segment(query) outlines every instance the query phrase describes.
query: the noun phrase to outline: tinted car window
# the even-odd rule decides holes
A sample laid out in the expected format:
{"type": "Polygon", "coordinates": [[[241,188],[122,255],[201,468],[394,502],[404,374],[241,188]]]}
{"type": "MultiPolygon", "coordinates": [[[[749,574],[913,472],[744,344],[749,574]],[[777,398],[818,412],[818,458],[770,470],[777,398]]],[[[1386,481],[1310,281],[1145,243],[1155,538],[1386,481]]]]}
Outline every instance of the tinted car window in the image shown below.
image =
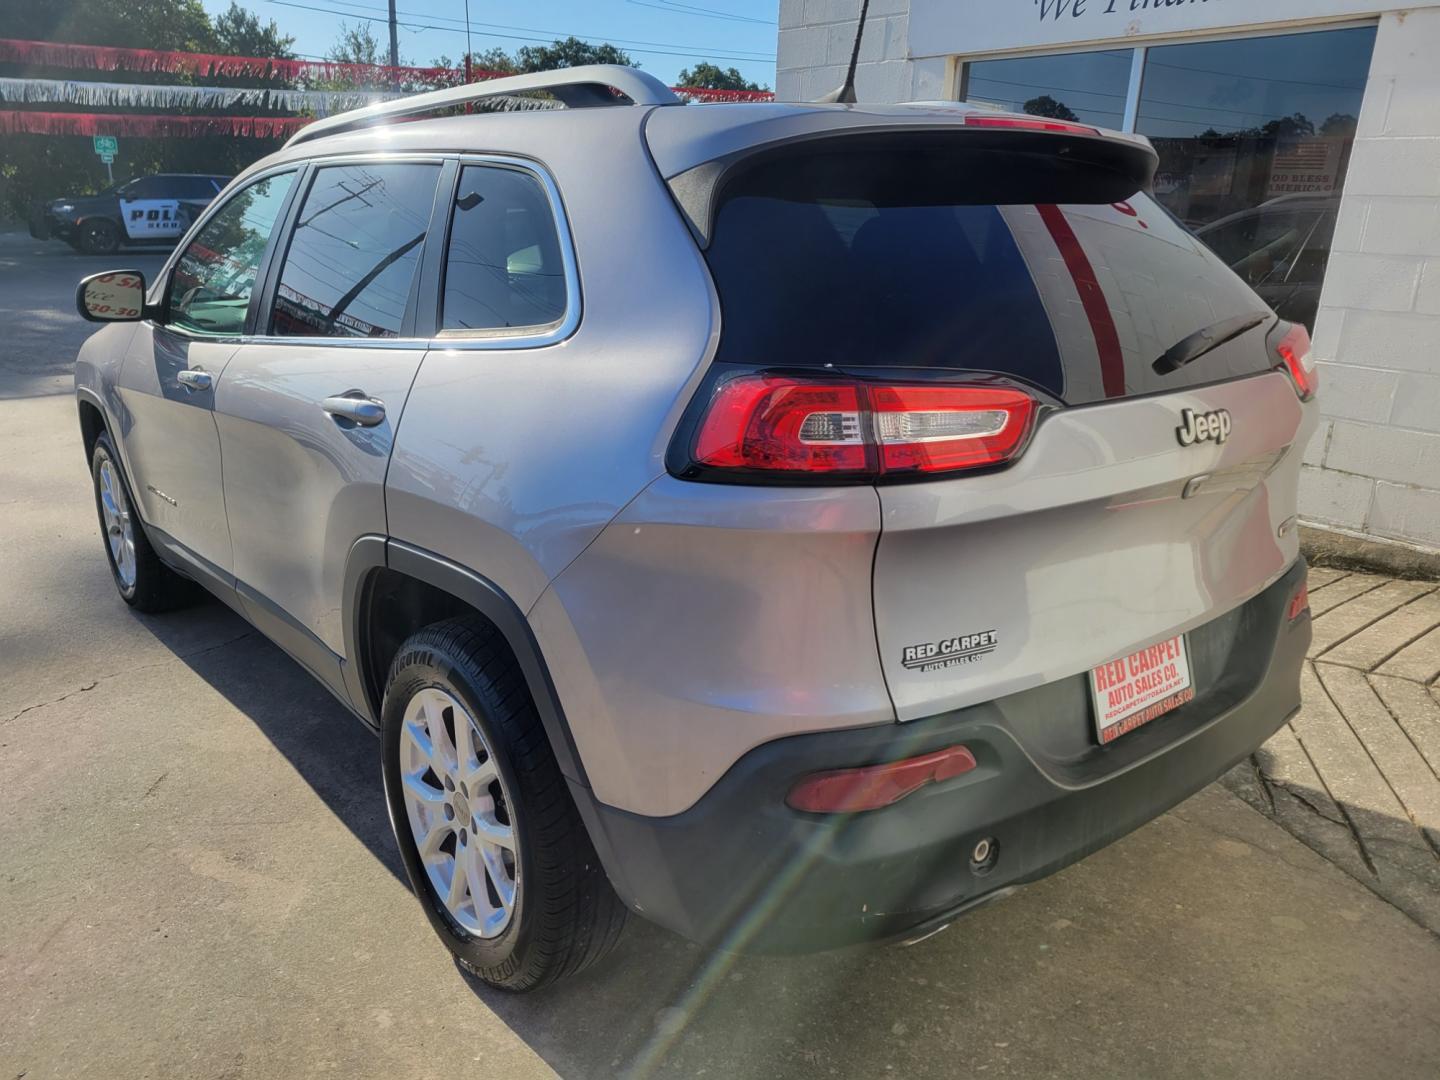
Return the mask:
{"type": "Polygon", "coordinates": [[[466,166],[458,184],[446,257],[441,329],[467,331],[544,326],[562,319],[566,304],[566,282],[558,234],[547,195],[537,178],[528,172],[500,167],[466,166]]]}
{"type": "Polygon", "coordinates": [[[213,198],[216,192],[216,188],[208,177],[174,177],[168,185],[167,194],[180,199],[205,200],[213,198]]]}
{"type": "Polygon", "coordinates": [[[393,337],[400,334],[431,213],[439,165],[409,163],[381,164],[325,167],[319,170],[298,214],[275,298],[271,332],[281,336],[393,337]]]}
{"type": "Polygon", "coordinates": [[[193,331],[217,334],[239,334],[243,326],[258,267],[295,174],[291,172],[263,178],[237,191],[206,224],[181,255],[170,278],[166,300],[169,324],[193,331]]]}
{"type": "Polygon", "coordinates": [[[1159,391],[1261,371],[1271,366],[1260,327],[1176,370],[1158,373],[1154,362],[1184,338],[1226,320],[1267,314],[1264,304],[1203,245],[1141,191],[1120,202],[1078,202],[1080,185],[1057,180],[1052,203],[1008,205],[976,200],[971,178],[1002,167],[996,156],[954,150],[909,152],[899,138],[888,148],[818,151],[757,165],[725,187],[707,255],[721,300],[722,332],[717,361],[780,367],[925,368],[1001,375],[1028,383],[1070,403],[1159,391]]]}
{"type": "Polygon", "coordinates": [[[122,198],[131,199],[142,199],[159,198],[169,196],[173,197],[173,193],[167,190],[166,178],[156,176],[149,176],[140,178],[123,187],[120,193],[122,198]]]}

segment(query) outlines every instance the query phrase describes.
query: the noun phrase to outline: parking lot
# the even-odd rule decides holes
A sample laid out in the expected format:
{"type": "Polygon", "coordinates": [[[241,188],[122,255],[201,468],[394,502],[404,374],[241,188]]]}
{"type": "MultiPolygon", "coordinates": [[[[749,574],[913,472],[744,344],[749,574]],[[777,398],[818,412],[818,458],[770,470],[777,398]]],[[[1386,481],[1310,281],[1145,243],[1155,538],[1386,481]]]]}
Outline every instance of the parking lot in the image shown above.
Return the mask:
{"type": "Polygon", "coordinates": [[[73,312],[74,282],[86,272],[127,265],[154,272],[161,259],[131,252],[97,261],[16,233],[0,234],[0,791],[0,1077],[539,1076],[1057,1077],[1434,1076],[1440,1069],[1440,940],[1218,785],[1109,849],[917,945],[784,959],[712,955],[634,920],[614,956],[585,975],[534,996],[507,997],[467,980],[428,930],[404,882],[384,815],[375,740],[300,669],[217,602],[160,618],[133,616],[114,593],[101,547],[68,381],[71,361],[89,329],[73,312]]]}

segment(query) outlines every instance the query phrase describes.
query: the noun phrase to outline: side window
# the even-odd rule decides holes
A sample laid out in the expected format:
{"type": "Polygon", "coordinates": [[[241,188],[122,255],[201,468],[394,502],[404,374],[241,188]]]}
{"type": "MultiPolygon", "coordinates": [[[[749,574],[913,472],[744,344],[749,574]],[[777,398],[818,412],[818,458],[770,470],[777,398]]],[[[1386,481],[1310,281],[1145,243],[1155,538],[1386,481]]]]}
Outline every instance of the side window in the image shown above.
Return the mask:
{"type": "Polygon", "coordinates": [[[559,322],[566,312],[566,282],[560,243],[550,202],[539,180],[530,172],[498,166],[465,166],[460,175],[446,255],[441,329],[462,332],[545,327],[559,322]]]}
{"type": "Polygon", "coordinates": [[[232,335],[241,333],[261,258],[296,173],[289,172],[260,179],[236,192],[203,228],[178,259],[166,290],[167,323],[195,332],[232,335]]]}
{"type": "Polygon", "coordinates": [[[414,163],[371,163],[320,168],[298,214],[275,297],[271,333],[278,336],[399,337],[429,222],[440,166],[414,163]]]}
{"type": "Polygon", "coordinates": [[[170,194],[179,199],[196,200],[205,200],[212,199],[216,190],[211,181],[205,177],[180,177],[175,180],[170,194]]]}
{"type": "Polygon", "coordinates": [[[161,198],[167,195],[165,178],[157,176],[148,176],[137,179],[125,187],[122,192],[122,197],[131,200],[161,198]]]}

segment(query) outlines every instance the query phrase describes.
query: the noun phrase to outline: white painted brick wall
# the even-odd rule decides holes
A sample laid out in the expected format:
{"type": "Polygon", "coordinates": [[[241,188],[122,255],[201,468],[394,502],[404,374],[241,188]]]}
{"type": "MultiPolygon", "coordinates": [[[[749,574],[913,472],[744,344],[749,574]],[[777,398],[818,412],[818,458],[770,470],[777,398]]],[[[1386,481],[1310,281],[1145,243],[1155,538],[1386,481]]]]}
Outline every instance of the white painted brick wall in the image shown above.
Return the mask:
{"type": "Polygon", "coordinates": [[[1303,460],[1300,509],[1303,518],[1371,535],[1440,550],[1440,68],[1433,59],[1440,51],[1440,11],[1430,9],[1381,15],[1371,69],[1314,336],[1315,355],[1320,362],[1322,423],[1303,460]]]}
{"type": "MultiPolygon", "coordinates": [[[[861,0],[780,0],[776,92],[779,100],[813,100],[838,88],[843,82],[853,46],[861,0]]],[[[861,101],[885,102],[915,99],[917,65],[908,59],[908,21],[910,0],[871,0],[856,73],[857,95],[861,101]]],[[[923,71],[924,82],[936,83],[933,60],[923,71]]],[[[940,95],[934,91],[918,96],[933,97],[940,95]]]]}
{"type": "MultiPolygon", "coordinates": [[[[1303,458],[1300,510],[1307,520],[1440,550],[1440,60],[1440,10],[1432,8],[1382,14],[1314,338],[1315,355],[1321,364],[1323,421],[1303,458]]],[[[777,93],[782,100],[810,100],[836,89],[843,80],[861,0],[780,0],[777,93]]],[[[873,0],[856,79],[860,100],[878,102],[951,97],[949,62],[943,58],[908,60],[910,0],[873,0]]]]}

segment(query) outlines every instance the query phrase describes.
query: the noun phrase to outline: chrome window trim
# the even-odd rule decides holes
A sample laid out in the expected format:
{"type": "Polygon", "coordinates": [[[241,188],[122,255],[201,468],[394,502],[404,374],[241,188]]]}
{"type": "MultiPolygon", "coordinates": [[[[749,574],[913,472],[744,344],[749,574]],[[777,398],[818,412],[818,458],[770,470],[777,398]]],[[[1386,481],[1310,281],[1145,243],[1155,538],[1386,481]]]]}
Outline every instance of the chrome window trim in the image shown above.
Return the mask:
{"type": "MultiPolygon", "coordinates": [[[[398,349],[475,350],[509,350],[539,348],[560,343],[574,334],[581,321],[583,301],[570,224],[559,189],[548,169],[533,159],[501,154],[373,152],[359,152],[290,160],[247,176],[237,177],[234,184],[248,186],[251,182],[285,171],[301,172],[307,165],[315,167],[366,162],[443,164],[447,160],[457,160],[459,164],[509,168],[528,173],[537,179],[547,195],[556,228],[566,285],[566,309],[560,321],[540,327],[470,331],[441,331],[433,338],[371,338],[252,335],[211,335],[165,326],[166,331],[196,340],[257,345],[398,349]]],[[[171,270],[192,237],[187,233],[165,264],[152,290],[168,278],[171,270]]],[[[196,235],[219,209],[219,196],[191,228],[196,235]]],[[[443,241],[448,246],[448,232],[443,241]]]]}
{"type": "MultiPolygon", "coordinates": [[[[560,319],[554,322],[531,327],[499,328],[480,330],[439,330],[431,342],[431,347],[442,350],[473,350],[524,349],[548,346],[566,340],[575,333],[581,320],[583,301],[571,228],[558,187],[548,169],[532,159],[503,155],[460,154],[458,158],[460,166],[473,165],[513,169],[533,176],[541,185],[549,202],[556,230],[566,288],[565,310],[560,319]]],[[[448,233],[445,239],[448,254],[448,233]]]]}

